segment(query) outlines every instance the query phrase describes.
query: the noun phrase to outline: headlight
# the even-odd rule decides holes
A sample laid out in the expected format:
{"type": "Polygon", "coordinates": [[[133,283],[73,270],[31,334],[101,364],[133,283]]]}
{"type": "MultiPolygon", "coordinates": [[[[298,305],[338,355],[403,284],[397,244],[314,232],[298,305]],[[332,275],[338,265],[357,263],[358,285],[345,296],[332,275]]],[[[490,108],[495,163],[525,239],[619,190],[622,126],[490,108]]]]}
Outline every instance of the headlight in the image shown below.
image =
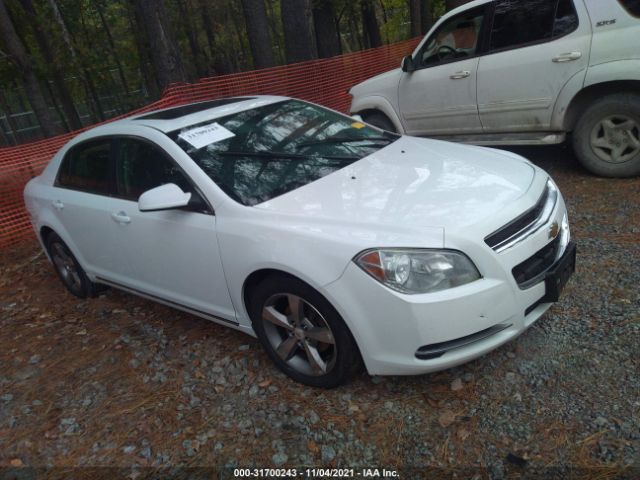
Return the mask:
{"type": "Polygon", "coordinates": [[[434,292],[466,284],[481,278],[480,274],[475,266],[467,256],[460,252],[447,250],[407,249],[375,249],[365,251],[355,257],[354,262],[370,275],[388,287],[405,294],[414,294],[434,292]]]}

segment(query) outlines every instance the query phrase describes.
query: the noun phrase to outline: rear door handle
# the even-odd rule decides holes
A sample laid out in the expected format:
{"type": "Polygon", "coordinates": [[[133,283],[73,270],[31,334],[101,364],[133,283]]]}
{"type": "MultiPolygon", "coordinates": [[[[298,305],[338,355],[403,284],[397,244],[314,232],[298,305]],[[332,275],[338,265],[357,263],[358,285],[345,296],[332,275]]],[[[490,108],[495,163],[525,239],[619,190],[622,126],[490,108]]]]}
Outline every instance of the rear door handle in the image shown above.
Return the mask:
{"type": "Polygon", "coordinates": [[[60,211],[64,208],[64,204],[59,200],[56,200],[52,202],[52,206],[57,210],[60,211]]]}
{"type": "Polygon", "coordinates": [[[460,72],[456,72],[451,75],[450,76],[451,79],[461,79],[469,77],[471,73],[469,72],[471,71],[458,71],[460,72]]]}
{"type": "Polygon", "coordinates": [[[117,213],[112,213],[111,216],[113,220],[120,224],[128,224],[131,222],[131,218],[123,211],[121,211],[117,213]]]}
{"type": "Polygon", "coordinates": [[[558,55],[551,60],[555,63],[563,63],[577,60],[581,58],[582,56],[581,52],[571,52],[565,53],[558,55]]]}

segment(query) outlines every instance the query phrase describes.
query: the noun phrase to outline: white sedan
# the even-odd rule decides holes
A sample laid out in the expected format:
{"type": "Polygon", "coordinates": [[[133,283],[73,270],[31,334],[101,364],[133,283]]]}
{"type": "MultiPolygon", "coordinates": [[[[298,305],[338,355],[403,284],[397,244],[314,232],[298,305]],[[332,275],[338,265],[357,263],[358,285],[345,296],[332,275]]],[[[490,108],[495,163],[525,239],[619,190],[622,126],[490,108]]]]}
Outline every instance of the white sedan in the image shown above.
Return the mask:
{"type": "Polygon", "coordinates": [[[575,267],[575,245],[571,243],[566,208],[558,189],[546,173],[521,157],[500,151],[391,134],[320,106],[284,97],[258,96],[208,101],[144,114],[100,126],[78,135],[57,153],[43,173],[25,186],[25,199],[35,231],[64,285],[81,299],[94,294],[104,285],[119,288],[257,336],[274,363],[291,378],[311,386],[332,387],[344,382],[363,363],[370,374],[418,374],[449,368],[482,355],[522,333],[555,302],[575,267]]]}

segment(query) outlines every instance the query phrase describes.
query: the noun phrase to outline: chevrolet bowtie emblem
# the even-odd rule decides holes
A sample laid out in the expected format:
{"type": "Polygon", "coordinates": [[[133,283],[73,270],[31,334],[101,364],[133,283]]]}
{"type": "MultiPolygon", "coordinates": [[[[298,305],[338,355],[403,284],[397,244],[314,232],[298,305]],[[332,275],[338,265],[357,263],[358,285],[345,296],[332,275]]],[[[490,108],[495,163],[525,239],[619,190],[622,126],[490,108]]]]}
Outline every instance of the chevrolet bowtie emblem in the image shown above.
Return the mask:
{"type": "Polygon", "coordinates": [[[560,229],[560,228],[557,222],[554,222],[549,228],[548,235],[549,233],[549,239],[554,239],[558,236],[560,229]]]}

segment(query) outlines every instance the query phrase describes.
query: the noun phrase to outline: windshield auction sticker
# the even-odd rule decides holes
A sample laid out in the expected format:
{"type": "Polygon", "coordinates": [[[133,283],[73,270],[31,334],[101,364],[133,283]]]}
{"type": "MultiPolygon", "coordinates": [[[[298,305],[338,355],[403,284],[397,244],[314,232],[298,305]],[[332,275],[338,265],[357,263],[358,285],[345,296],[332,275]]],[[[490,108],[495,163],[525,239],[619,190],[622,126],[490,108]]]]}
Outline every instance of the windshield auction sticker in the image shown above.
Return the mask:
{"type": "Polygon", "coordinates": [[[235,136],[236,135],[216,122],[211,124],[188,130],[179,134],[179,138],[184,140],[197,149],[200,149],[210,144],[219,142],[221,141],[235,136]]]}

